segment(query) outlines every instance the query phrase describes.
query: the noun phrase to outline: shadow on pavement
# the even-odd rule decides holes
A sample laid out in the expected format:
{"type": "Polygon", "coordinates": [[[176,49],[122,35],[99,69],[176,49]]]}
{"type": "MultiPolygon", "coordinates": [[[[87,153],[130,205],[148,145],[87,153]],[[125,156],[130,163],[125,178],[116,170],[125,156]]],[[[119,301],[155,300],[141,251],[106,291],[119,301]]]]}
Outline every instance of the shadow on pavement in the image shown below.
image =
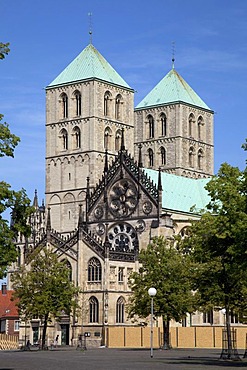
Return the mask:
{"type": "Polygon", "coordinates": [[[213,366],[221,367],[242,368],[247,368],[247,361],[237,360],[239,361],[230,360],[226,360],[207,358],[200,358],[202,359],[196,358],[183,358],[185,359],[179,358],[181,359],[175,358],[164,359],[164,363],[169,364],[187,365],[191,365],[191,369],[193,369],[193,365],[210,366],[215,367],[213,366]]]}

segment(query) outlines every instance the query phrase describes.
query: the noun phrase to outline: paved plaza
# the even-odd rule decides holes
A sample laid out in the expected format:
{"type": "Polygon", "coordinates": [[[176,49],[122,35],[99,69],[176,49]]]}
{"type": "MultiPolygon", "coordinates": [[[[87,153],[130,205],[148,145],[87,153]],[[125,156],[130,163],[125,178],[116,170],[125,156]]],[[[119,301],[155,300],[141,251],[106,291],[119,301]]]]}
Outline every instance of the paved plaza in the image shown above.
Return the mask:
{"type": "Polygon", "coordinates": [[[144,369],[153,370],[159,369],[166,370],[200,370],[204,369],[213,370],[221,370],[226,367],[227,370],[240,369],[247,369],[247,359],[243,359],[243,352],[239,352],[241,361],[232,361],[220,360],[220,350],[202,350],[198,349],[192,350],[154,350],[154,358],[150,358],[150,350],[120,349],[112,349],[102,348],[83,351],[70,348],[71,349],[57,349],[46,351],[32,351],[28,352],[14,351],[0,351],[0,370],[96,370],[133,370],[137,369],[146,370],[144,369]]]}

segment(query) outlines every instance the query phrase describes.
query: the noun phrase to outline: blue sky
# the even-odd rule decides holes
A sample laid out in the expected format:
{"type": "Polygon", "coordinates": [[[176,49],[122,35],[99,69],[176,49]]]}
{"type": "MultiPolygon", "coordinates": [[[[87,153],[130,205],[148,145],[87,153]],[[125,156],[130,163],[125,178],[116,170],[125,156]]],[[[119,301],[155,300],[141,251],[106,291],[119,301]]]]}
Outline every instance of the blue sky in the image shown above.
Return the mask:
{"type": "Polygon", "coordinates": [[[1,28],[0,42],[10,42],[11,52],[7,58],[0,62],[0,111],[10,126],[12,132],[21,137],[21,142],[15,152],[15,158],[2,158],[0,162],[1,167],[1,180],[5,180],[16,190],[25,188],[31,200],[37,188],[40,203],[44,197],[45,187],[45,88],[89,43],[89,19],[88,12],[92,13],[93,44],[130,86],[136,90],[135,105],[168,73],[172,65],[172,43],[175,42],[175,68],[211,109],[215,111],[215,173],[222,163],[226,162],[241,169],[245,167],[246,154],[241,147],[247,136],[246,124],[247,38],[247,0],[241,0],[154,0],[150,1],[136,0],[126,0],[121,2],[113,0],[0,0],[1,28]]]}

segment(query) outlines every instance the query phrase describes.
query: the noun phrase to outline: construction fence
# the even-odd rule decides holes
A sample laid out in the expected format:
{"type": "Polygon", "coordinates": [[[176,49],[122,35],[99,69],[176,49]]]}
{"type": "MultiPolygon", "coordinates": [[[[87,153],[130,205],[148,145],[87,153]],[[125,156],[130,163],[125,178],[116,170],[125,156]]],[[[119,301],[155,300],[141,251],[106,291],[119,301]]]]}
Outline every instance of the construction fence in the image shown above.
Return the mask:
{"type": "Polygon", "coordinates": [[[0,334],[0,350],[4,350],[17,349],[19,348],[19,340],[18,336],[12,335],[0,334]]]}
{"type": "MultiPolygon", "coordinates": [[[[170,344],[172,348],[215,348],[222,349],[223,333],[223,328],[211,326],[210,327],[200,326],[195,326],[193,327],[174,327],[170,328],[170,344]]],[[[106,333],[106,344],[108,348],[150,348],[150,338],[151,336],[150,327],[108,327],[106,333]]],[[[236,347],[239,349],[246,349],[246,345],[247,327],[234,327],[236,334],[236,347]]],[[[163,334],[159,327],[153,327],[153,348],[161,348],[163,344],[163,334]]]]}

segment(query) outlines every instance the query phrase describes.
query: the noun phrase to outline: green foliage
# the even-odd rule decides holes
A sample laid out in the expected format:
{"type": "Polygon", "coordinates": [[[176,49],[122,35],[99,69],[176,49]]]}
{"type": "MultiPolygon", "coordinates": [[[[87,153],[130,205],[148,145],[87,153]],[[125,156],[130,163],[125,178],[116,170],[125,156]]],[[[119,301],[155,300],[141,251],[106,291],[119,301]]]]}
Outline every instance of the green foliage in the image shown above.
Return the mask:
{"type": "Polygon", "coordinates": [[[4,43],[0,42],[0,59],[4,59],[6,54],[7,56],[10,50],[9,47],[9,43],[4,43]]]}
{"type": "Polygon", "coordinates": [[[42,318],[47,314],[49,314],[49,318],[54,317],[59,317],[63,312],[69,315],[74,304],[77,293],[78,292],[69,278],[68,268],[65,262],[58,261],[56,254],[46,248],[34,254],[30,266],[24,266],[12,274],[11,279],[15,293],[15,297],[19,299],[18,307],[21,315],[29,319],[35,316],[42,318]]]}
{"type": "MultiPolygon", "coordinates": [[[[10,132],[9,125],[5,122],[1,122],[4,116],[0,113],[0,157],[7,156],[15,157],[14,156],[14,149],[18,144],[20,140],[21,139],[10,132]]],[[[9,47],[9,43],[4,43],[0,42],[0,60],[5,58],[5,55],[8,55],[9,51],[10,51],[9,47]]]]}
{"type": "Polygon", "coordinates": [[[158,290],[154,300],[154,310],[158,316],[162,315],[165,320],[174,319],[178,321],[185,317],[187,312],[193,312],[194,306],[194,300],[191,288],[190,276],[192,267],[189,256],[182,253],[180,249],[176,248],[174,242],[168,241],[163,237],[153,238],[152,243],[147,246],[147,249],[140,252],[140,261],[142,266],[138,272],[134,272],[130,277],[129,282],[133,295],[131,296],[128,308],[129,315],[132,317],[136,315],[143,317],[147,317],[150,313],[150,298],[148,294],[148,289],[153,286],[158,290]]]}
{"type": "Polygon", "coordinates": [[[213,177],[206,187],[209,193],[211,200],[207,208],[207,212],[204,213],[199,221],[193,222],[190,231],[190,237],[186,239],[181,243],[180,247],[191,251],[191,256],[197,265],[194,276],[194,285],[193,289],[196,290],[196,297],[202,309],[210,308],[226,308],[228,315],[230,311],[245,313],[247,309],[247,219],[247,205],[246,172],[242,172],[238,169],[225,163],[221,167],[217,176],[213,177]]]}
{"type": "Polygon", "coordinates": [[[38,317],[44,320],[42,343],[44,346],[45,342],[47,323],[53,318],[57,318],[65,314],[69,315],[78,307],[77,298],[79,291],[70,280],[68,269],[65,262],[59,262],[55,253],[47,249],[37,250],[32,256],[32,260],[29,266],[22,266],[19,271],[14,272],[11,277],[14,291],[15,289],[14,297],[18,299],[18,307],[20,312],[20,316],[26,320],[34,317],[38,317]]]}
{"type": "Polygon", "coordinates": [[[245,143],[242,144],[242,148],[246,151],[247,151],[247,139],[245,139],[245,143]]]}
{"type": "Polygon", "coordinates": [[[33,209],[30,205],[30,201],[26,194],[25,190],[23,189],[20,191],[15,191],[11,190],[10,185],[2,181],[0,184],[0,278],[3,277],[9,264],[15,261],[17,257],[17,252],[16,247],[14,242],[17,237],[19,233],[27,237],[30,235],[30,228],[27,224],[27,221],[33,209]],[[10,210],[12,215],[12,222],[9,226],[9,222],[3,218],[3,213],[8,210],[10,210]]]}
{"type": "Polygon", "coordinates": [[[15,147],[19,144],[20,138],[10,132],[9,125],[5,122],[1,122],[3,118],[3,114],[0,114],[0,157],[7,156],[14,157],[14,151],[15,147]]]}

